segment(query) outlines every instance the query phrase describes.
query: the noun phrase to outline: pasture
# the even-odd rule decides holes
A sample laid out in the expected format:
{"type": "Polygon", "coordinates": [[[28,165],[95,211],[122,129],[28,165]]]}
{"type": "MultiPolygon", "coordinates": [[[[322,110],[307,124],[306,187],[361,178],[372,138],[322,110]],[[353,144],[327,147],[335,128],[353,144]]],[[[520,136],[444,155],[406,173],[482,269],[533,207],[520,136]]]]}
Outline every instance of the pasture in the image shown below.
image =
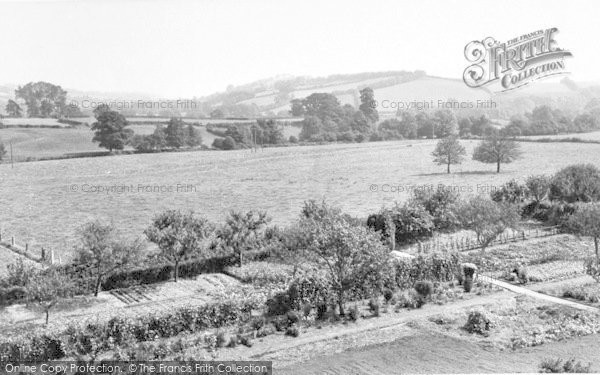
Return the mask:
{"type": "MultiPolygon", "coordinates": [[[[523,178],[531,174],[551,174],[560,168],[573,163],[592,163],[600,166],[599,146],[595,144],[551,143],[522,143],[524,158],[502,167],[502,173],[495,174],[495,166],[467,160],[462,165],[453,167],[452,174],[445,174],[445,167],[433,164],[430,155],[435,145],[434,141],[425,140],[276,148],[266,149],[253,153],[248,150],[166,153],[47,161],[15,164],[14,168],[6,164],[0,165],[0,223],[5,234],[16,236],[19,243],[29,242],[35,252],[42,246],[53,249],[66,260],[76,241],[76,229],[91,219],[112,220],[127,236],[140,236],[155,214],[166,209],[192,209],[214,221],[221,222],[229,210],[266,210],[275,224],[284,225],[295,220],[304,201],[310,199],[324,199],[351,214],[362,217],[405,199],[411,190],[444,184],[469,194],[485,193],[513,178],[523,178]]],[[[478,142],[462,141],[470,155],[478,142]]]]}

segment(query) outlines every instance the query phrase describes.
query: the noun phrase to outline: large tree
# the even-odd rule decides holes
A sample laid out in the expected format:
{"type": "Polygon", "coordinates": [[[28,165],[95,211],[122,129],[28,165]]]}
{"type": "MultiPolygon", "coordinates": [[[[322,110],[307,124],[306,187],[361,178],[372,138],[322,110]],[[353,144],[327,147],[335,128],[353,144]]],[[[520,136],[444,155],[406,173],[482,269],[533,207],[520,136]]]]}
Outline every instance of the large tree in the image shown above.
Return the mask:
{"type": "Polygon", "coordinates": [[[98,297],[103,279],[116,271],[125,269],[135,264],[140,259],[142,248],[142,243],[138,240],[130,242],[120,239],[115,226],[98,221],[94,221],[86,224],[79,229],[80,243],[76,250],[75,263],[89,266],[93,277],[95,281],[94,296],[98,297]]]}
{"type": "Polygon", "coordinates": [[[510,228],[516,228],[520,217],[517,206],[503,202],[495,202],[488,198],[480,196],[475,196],[460,204],[457,211],[457,216],[463,227],[474,231],[482,252],[501,234],[506,230],[510,228]]]}
{"type": "Polygon", "coordinates": [[[99,146],[107,149],[111,152],[114,150],[122,150],[134,133],[131,129],[127,128],[129,124],[125,117],[116,111],[106,110],[100,111],[96,117],[96,122],[92,124],[92,130],[96,132],[92,140],[99,143],[99,146]]]}
{"type": "Polygon", "coordinates": [[[516,142],[514,140],[503,137],[495,131],[491,136],[485,138],[475,149],[473,155],[473,159],[485,163],[495,163],[497,166],[497,173],[500,173],[500,167],[501,163],[510,163],[521,156],[520,145],[516,142]]]}
{"type": "Polygon", "coordinates": [[[374,98],[374,92],[372,88],[366,87],[360,91],[360,99],[361,103],[358,109],[363,112],[366,117],[373,123],[375,123],[379,120],[379,116],[378,112],[376,108],[376,102],[374,98]]]}
{"type": "Polygon", "coordinates": [[[221,241],[221,244],[226,250],[235,252],[238,256],[239,264],[240,268],[243,264],[243,255],[245,251],[254,247],[260,242],[260,235],[270,220],[266,213],[262,211],[249,211],[245,213],[235,211],[231,211],[226,219],[225,224],[218,230],[218,237],[221,241]]]}
{"type": "Polygon", "coordinates": [[[22,110],[19,104],[15,101],[11,99],[10,99],[7,104],[5,108],[6,111],[8,116],[17,118],[22,117],[22,110]]]}
{"type": "Polygon", "coordinates": [[[456,136],[450,136],[439,141],[435,149],[432,154],[434,158],[434,162],[440,165],[447,165],[447,173],[450,174],[450,166],[453,164],[459,164],[463,161],[466,154],[465,148],[461,145],[456,136]]]}
{"type": "Polygon", "coordinates": [[[333,210],[323,215],[308,217],[302,220],[306,241],[308,255],[321,265],[327,274],[332,286],[333,291],[336,295],[340,315],[344,315],[344,307],[348,292],[355,287],[363,285],[369,274],[382,280],[384,267],[389,263],[389,249],[380,241],[380,235],[363,226],[353,224],[346,218],[333,210]]]}
{"type": "Polygon", "coordinates": [[[600,200],[600,170],[592,164],[577,164],[568,166],[560,170],[553,176],[550,182],[550,199],[555,200],[564,201],[569,203],[578,202],[590,202],[600,200]]]}
{"type": "Polygon", "coordinates": [[[165,130],[166,138],[166,146],[174,148],[180,148],[186,145],[186,131],[183,120],[179,118],[171,118],[165,130]]]}
{"type": "Polygon", "coordinates": [[[149,240],[157,245],[163,258],[171,262],[174,268],[174,281],[178,282],[180,263],[190,258],[195,255],[200,255],[205,245],[205,241],[213,230],[213,226],[207,219],[195,216],[193,212],[184,213],[178,210],[168,210],[155,217],[150,227],[145,230],[145,234],[149,240]]]}
{"type": "Polygon", "coordinates": [[[15,91],[15,98],[23,100],[27,107],[27,112],[29,117],[61,117],[66,103],[66,98],[67,92],[59,86],[46,82],[39,82],[31,82],[21,87],[20,85],[15,91]]]}

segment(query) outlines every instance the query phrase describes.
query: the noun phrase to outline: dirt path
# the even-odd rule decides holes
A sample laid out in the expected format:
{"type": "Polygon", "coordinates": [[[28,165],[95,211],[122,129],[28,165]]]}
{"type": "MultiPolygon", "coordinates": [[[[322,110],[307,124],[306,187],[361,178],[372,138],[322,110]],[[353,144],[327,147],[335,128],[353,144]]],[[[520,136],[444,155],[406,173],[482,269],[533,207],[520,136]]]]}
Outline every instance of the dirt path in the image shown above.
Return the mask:
{"type": "Polygon", "coordinates": [[[560,298],[537,292],[533,290],[515,285],[502,281],[488,277],[489,276],[479,275],[479,279],[485,282],[490,283],[499,287],[516,293],[528,296],[538,299],[543,300],[550,302],[567,306],[577,309],[582,310],[593,312],[600,312],[600,309],[565,299],[560,298]]]}

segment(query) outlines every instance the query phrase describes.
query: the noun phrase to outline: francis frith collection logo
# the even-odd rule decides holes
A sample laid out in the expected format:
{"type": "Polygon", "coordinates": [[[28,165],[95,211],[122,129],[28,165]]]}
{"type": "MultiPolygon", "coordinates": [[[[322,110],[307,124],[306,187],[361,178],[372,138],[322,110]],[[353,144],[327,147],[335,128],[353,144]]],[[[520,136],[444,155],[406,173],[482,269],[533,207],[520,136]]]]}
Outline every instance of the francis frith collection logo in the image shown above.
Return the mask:
{"type": "Polygon", "coordinates": [[[540,79],[548,77],[567,73],[564,59],[573,55],[569,51],[559,48],[555,38],[558,28],[550,28],[543,30],[539,30],[512,39],[506,42],[500,42],[491,37],[486,38],[480,41],[473,41],[466,45],[464,52],[465,57],[471,64],[465,70],[463,74],[463,80],[469,87],[478,87],[489,85],[497,87],[497,91],[505,91],[517,89],[540,79]]]}

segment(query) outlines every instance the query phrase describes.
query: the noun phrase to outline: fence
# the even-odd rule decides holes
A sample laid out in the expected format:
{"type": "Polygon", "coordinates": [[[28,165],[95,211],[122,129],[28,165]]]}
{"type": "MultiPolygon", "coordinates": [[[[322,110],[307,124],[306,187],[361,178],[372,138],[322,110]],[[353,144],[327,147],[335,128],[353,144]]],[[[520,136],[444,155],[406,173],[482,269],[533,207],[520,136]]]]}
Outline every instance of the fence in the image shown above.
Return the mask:
{"type": "MultiPolygon", "coordinates": [[[[475,236],[471,236],[451,237],[450,239],[443,241],[439,238],[428,242],[420,242],[407,248],[402,249],[402,251],[413,253],[426,253],[444,251],[456,251],[463,252],[482,248],[475,236]]],[[[557,225],[553,227],[549,227],[530,229],[519,231],[512,231],[512,233],[504,233],[499,236],[487,246],[491,246],[517,242],[535,238],[539,238],[557,235],[561,233],[560,229],[557,225]]]]}
{"type": "Polygon", "coordinates": [[[0,229],[0,246],[1,246],[13,252],[30,260],[38,263],[53,264],[62,264],[60,256],[56,257],[53,250],[49,250],[41,246],[38,257],[32,252],[28,243],[25,243],[24,247],[17,244],[14,236],[10,236],[10,241],[5,241],[5,235],[0,229]]]}

